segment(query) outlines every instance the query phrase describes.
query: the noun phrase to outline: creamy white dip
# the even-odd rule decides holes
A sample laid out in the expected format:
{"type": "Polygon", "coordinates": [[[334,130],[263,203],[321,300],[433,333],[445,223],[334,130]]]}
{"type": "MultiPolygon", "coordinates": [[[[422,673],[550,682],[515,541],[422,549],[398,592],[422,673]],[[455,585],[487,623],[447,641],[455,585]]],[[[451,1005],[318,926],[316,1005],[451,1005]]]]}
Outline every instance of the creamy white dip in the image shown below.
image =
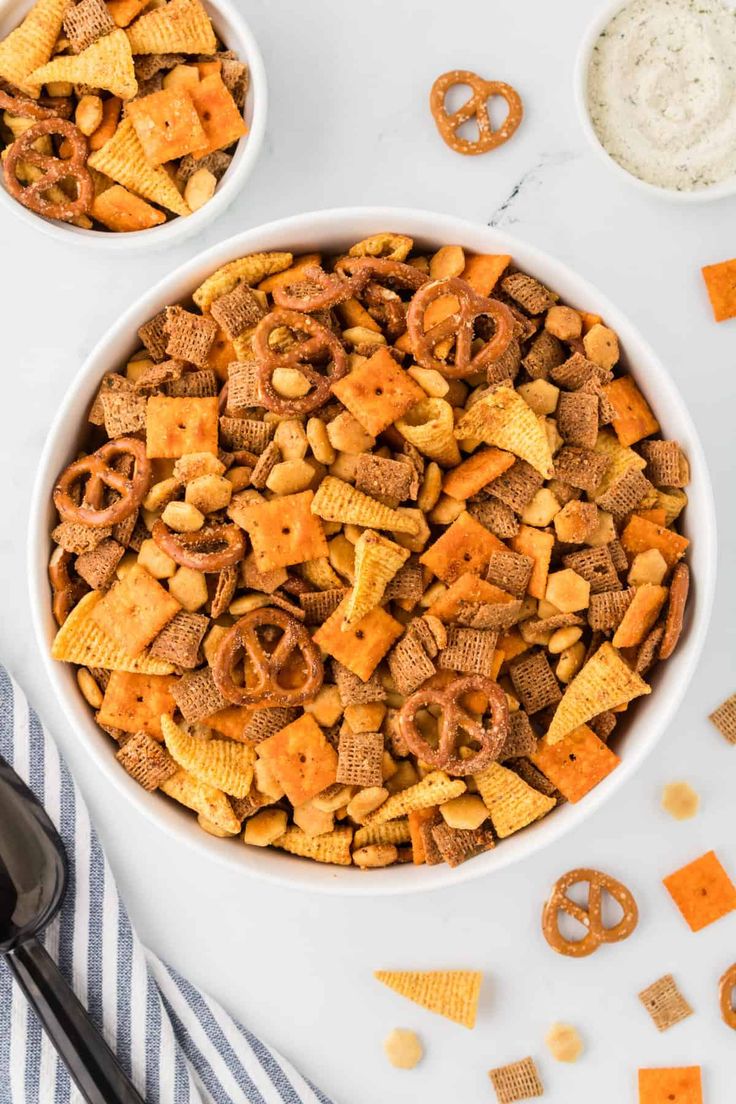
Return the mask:
{"type": "Polygon", "coordinates": [[[736,175],[736,13],[718,0],[633,0],[612,19],[595,43],[588,72],[588,108],[594,128],[606,151],[630,173],[654,185],[679,190],[698,190],[736,175]]]}

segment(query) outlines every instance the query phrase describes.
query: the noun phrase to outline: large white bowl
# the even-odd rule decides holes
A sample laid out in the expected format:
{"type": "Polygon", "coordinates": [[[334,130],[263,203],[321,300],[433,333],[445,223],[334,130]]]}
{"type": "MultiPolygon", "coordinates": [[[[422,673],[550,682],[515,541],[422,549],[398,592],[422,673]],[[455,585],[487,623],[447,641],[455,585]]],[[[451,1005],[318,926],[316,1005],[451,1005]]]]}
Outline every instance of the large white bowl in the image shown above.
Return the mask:
{"type": "Polygon", "coordinates": [[[403,209],[357,208],[303,214],[244,232],[202,253],[142,295],[98,344],[76,377],[48,435],[33,494],[29,531],[28,560],[32,612],[39,648],[49,676],[67,716],[101,774],[158,827],[178,838],[181,844],[228,866],[235,876],[247,873],[294,888],[362,895],[397,894],[432,889],[487,875],[538,850],[577,826],[631,777],[672,719],[688,685],[704,641],[713,596],[716,556],[716,523],[711,487],[702,447],[685,406],[673,382],[650,347],[617,308],[583,278],[549,256],[496,230],[447,216],[403,209]],[[650,399],[666,435],[680,440],[691,465],[690,503],[685,515],[685,531],[693,540],[690,559],[695,584],[682,639],[674,656],[656,671],[654,692],[634,705],[632,716],[616,746],[622,757],[621,765],[578,805],[566,804],[541,821],[453,871],[445,866],[402,866],[369,872],[314,864],[276,851],[244,846],[240,841],[209,838],[197,825],[194,816],[159,794],[146,794],[114,760],[114,745],[98,728],[80,694],[72,667],[51,660],[50,647],[55,631],[50,605],[47,569],[53,513],[50,494],[59,471],[70,461],[84,437],[86,412],[104,373],[122,365],[137,346],[136,329],[164,306],[184,298],[216,267],[253,250],[337,251],[381,229],[405,232],[427,247],[458,242],[472,251],[510,253],[518,264],[558,291],[567,302],[598,313],[619,333],[630,369],[650,399]]]}
{"type": "MultiPolygon", "coordinates": [[[[256,40],[241,12],[239,5],[227,0],[202,0],[220,40],[249,66],[250,80],[244,111],[248,132],[238,143],[231,163],[218,185],[214,196],[200,209],[185,217],[176,217],[159,226],[141,231],[122,233],[94,229],[89,230],[45,218],[27,209],[7,193],[3,173],[0,171],[0,207],[29,225],[66,244],[86,246],[100,250],[131,251],[141,248],[157,249],[174,245],[206,227],[228,207],[241,189],[256,163],[264,138],[267,113],[267,85],[264,65],[256,40]]],[[[34,0],[7,0],[0,13],[0,40],[12,31],[26,15],[34,0]]]]}
{"type": "Polygon", "coordinates": [[[578,115],[583,132],[590,145],[598,156],[617,176],[642,192],[658,198],[685,204],[697,204],[725,198],[736,194],[736,176],[703,188],[685,191],[653,184],[638,177],[620,164],[607,150],[600,140],[592,123],[588,106],[588,90],[589,68],[594,47],[600,35],[610,22],[627,4],[628,0],[608,0],[596,14],[584,32],[577,54],[574,69],[574,94],[578,115]]]}

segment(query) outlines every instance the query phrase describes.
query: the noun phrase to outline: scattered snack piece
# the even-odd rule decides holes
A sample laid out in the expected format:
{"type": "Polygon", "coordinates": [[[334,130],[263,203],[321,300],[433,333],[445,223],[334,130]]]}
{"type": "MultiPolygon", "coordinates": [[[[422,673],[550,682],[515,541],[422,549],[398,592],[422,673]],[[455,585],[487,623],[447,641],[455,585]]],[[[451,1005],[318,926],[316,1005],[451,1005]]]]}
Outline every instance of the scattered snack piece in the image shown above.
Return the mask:
{"type": "Polygon", "coordinates": [[[661,801],[662,808],[677,820],[689,820],[697,814],[700,804],[700,798],[698,794],[689,783],[682,781],[668,783],[663,789],[661,801]]]}
{"type": "Polygon", "coordinates": [[[671,974],[667,974],[639,993],[639,998],[651,1017],[655,1025],[660,1032],[664,1032],[689,1016],[694,1012],[678,988],[671,974]]]}
{"type": "Polygon", "coordinates": [[[199,0],[164,0],[148,11],[142,0],[37,0],[21,24],[0,42],[0,78],[9,90],[0,92],[5,120],[30,121],[31,127],[3,126],[0,141],[5,182],[9,194],[40,217],[66,222],[91,232],[136,232],[155,228],[175,216],[188,216],[211,199],[230,162],[236,145],[248,132],[243,115],[248,84],[248,68],[229,51],[222,51],[207,12],[199,0]],[[104,186],[114,180],[115,189],[104,186]]]}
{"type": "Polygon", "coordinates": [[[736,694],[733,694],[727,699],[708,717],[719,731],[729,743],[736,744],[736,694]]]}
{"type": "Polygon", "coordinates": [[[719,983],[719,1000],[721,1016],[725,1024],[733,1030],[736,1030],[736,962],[722,974],[719,983]]]}
{"type": "Polygon", "coordinates": [[[515,1102],[543,1096],[544,1090],[534,1061],[530,1056],[516,1062],[490,1070],[489,1075],[499,1104],[511,1104],[515,1102]]]}
{"type": "MultiPolygon", "coordinates": [[[[107,730],[136,741],[120,763],[133,777],[196,811],[201,829],[319,861],[364,870],[402,864],[459,865],[493,848],[567,801],[580,801],[619,764],[620,734],[637,721],[634,699],[651,691],[648,671],[671,654],[685,621],[688,540],[678,532],[689,468],[678,442],[657,437],[656,418],[626,374],[614,331],[570,306],[506,255],[469,255],[460,244],[416,249],[410,237],[387,230],[345,247],[342,255],[280,251],[239,256],[215,270],[180,303],[159,303],[128,357],[105,374],[88,412],[89,436],[56,482],[49,577],[51,610],[59,626],[52,656],[75,665],[81,694],[107,730]]],[[[73,35],[80,52],[55,55],[75,64],[110,38],[131,43],[140,96],[127,102],[79,88],[77,142],[90,143],[99,210],[110,226],[133,227],[186,207],[191,182],[219,179],[230,158],[221,148],[201,156],[202,140],[233,119],[230,97],[242,103],[244,73],[236,60],[204,51],[209,22],[198,0],[168,0],[142,12],[137,0],[84,0],[73,35]]],[[[0,100],[22,120],[61,125],[44,100],[29,102],[0,90],[0,100]]],[[[48,64],[58,33],[34,63],[48,64]]]]}
{"type": "Polygon", "coordinates": [[[410,1029],[396,1028],[391,1031],[384,1041],[384,1049],[389,1062],[394,1068],[407,1070],[415,1068],[422,1059],[424,1051],[420,1040],[416,1033],[410,1029]]]}
{"type": "Polygon", "coordinates": [[[440,971],[376,971],[373,976],[400,995],[432,1012],[439,1014],[461,1025],[471,1029],[475,1026],[481,984],[483,976],[481,972],[457,970],[440,971]]]}
{"type": "Polygon", "coordinates": [[[471,71],[455,70],[443,74],[434,81],[430,96],[430,106],[438,130],[444,142],[454,151],[466,155],[475,155],[485,153],[503,144],[514,134],[522,120],[523,112],[522,102],[517,92],[509,85],[499,81],[488,81],[471,71]],[[469,86],[473,95],[461,108],[451,114],[447,113],[445,102],[448,90],[457,85],[469,86]],[[494,130],[489,116],[487,100],[491,97],[502,97],[506,102],[509,110],[500,128],[494,130]],[[477,121],[478,138],[474,140],[460,137],[457,133],[460,127],[472,119],[477,121]]]}
{"type": "Polygon", "coordinates": [[[698,1065],[694,1067],[661,1068],[651,1068],[639,1069],[638,1076],[639,1104],[703,1104],[701,1069],[698,1065]]]}
{"type": "Polygon", "coordinates": [[[573,1025],[557,1022],[552,1025],[545,1036],[545,1042],[552,1056],[559,1062],[572,1063],[578,1060],[584,1050],[583,1041],[578,1031],[573,1025]]]}
{"type": "Polygon", "coordinates": [[[559,954],[574,957],[585,957],[593,953],[604,943],[618,942],[630,937],[638,922],[638,908],[631,892],[622,884],[608,874],[591,869],[581,868],[569,871],[556,882],[543,910],[542,921],[543,934],[551,947],[559,954]],[[605,927],[602,911],[603,895],[604,890],[619,904],[622,911],[621,919],[611,927],[605,927]],[[579,940],[568,939],[559,929],[559,912],[568,914],[584,927],[585,935],[579,940]],[[568,897],[567,890],[580,883],[588,883],[588,909],[578,905],[568,897]]]}
{"type": "Polygon", "coordinates": [[[736,258],[716,264],[705,266],[701,270],[713,311],[715,321],[719,322],[736,317],[736,258]]]}
{"type": "Polygon", "coordinates": [[[713,851],[710,851],[664,879],[663,883],[692,931],[697,932],[736,909],[736,888],[713,851]]]}

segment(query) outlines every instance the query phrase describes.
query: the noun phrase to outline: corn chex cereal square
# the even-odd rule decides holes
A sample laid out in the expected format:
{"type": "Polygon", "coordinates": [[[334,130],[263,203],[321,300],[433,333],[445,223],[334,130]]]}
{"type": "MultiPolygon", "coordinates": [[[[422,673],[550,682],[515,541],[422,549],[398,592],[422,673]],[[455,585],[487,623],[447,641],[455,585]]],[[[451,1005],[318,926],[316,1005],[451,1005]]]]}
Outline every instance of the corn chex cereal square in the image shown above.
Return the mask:
{"type": "Polygon", "coordinates": [[[346,376],[333,384],[332,391],[370,434],[376,436],[398,419],[412,406],[426,398],[425,392],[397,363],[385,347],[379,347],[375,353],[346,376]]]}
{"type": "Polygon", "coordinates": [[[135,565],[124,578],[109,590],[92,612],[91,617],[95,624],[131,656],[138,656],[180,609],[179,603],[142,567],[135,565]]]}
{"type": "Polygon", "coordinates": [[[328,548],[321,520],[310,510],[315,495],[311,490],[295,494],[282,496],[270,501],[246,506],[239,516],[239,522],[247,531],[251,540],[257,568],[263,572],[327,556],[328,548]]]}
{"type": "Polygon", "coordinates": [[[146,411],[146,447],[148,457],[177,459],[188,453],[208,452],[216,455],[218,450],[218,401],[216,397],[201,398],[154,396],[148,399],[146,411]]]}
{"type": "Polygon", "coordinates": [[[355,625],[345,630],[342,628],[348,600],[347,596],[330,617],[313,636],[313,642],[365,682],[369,679],[380,662],[396,640],[402,635],[403,627],[381,607],[374,608],[355,625]]]}
{"type": "Polygon", "coordinates": [[[142,731],[158,739],[162,739],[160,715],[173,713],[176,704],[171,693],[172,684],[177,680],[172,676],[160,676],[112,671],[97,718],[100,723],[132,733],[142,731]]]}

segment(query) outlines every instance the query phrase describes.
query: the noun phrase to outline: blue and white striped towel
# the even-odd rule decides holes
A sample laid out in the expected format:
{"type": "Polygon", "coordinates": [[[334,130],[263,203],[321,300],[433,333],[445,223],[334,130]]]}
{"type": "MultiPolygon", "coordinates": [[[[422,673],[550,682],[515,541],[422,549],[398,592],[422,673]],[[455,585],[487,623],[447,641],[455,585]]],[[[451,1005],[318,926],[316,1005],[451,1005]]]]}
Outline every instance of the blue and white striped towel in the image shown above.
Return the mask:
{"type": "MultiPolygon", "coordinates": [[[[60,914],[47,931],[43,941],[148,1104],[331,1104],[327,1097],[298,1074],[290,1064],[233,1019],[221,1007],[145,949],[135,934],[81,797],[53,741],[14,680],[0,666],[0,752],[35,793],[59,831],[67,851],[71,875],[68,893],[60,914]]],[[[5,964],[0,961],[0,1104],[77,1104],[81,1099],[5,964]]]]}

